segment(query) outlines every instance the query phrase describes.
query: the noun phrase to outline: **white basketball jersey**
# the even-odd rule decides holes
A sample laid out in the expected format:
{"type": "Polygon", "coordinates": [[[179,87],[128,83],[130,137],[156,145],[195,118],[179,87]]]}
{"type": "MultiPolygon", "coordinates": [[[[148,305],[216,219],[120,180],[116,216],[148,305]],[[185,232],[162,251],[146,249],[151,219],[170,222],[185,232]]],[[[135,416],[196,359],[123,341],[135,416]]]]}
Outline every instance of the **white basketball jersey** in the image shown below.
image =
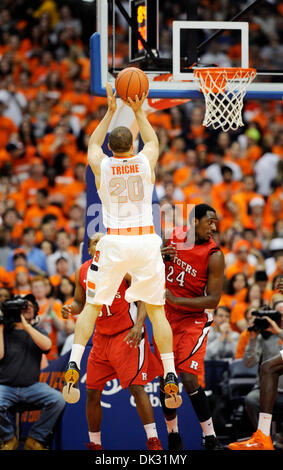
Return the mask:
{"type": "Polygon", "coordinates": [[[136,155],[131,157],[106,157],[102,160],[100,186],[98,193],[102,203],[103,219],[103,223],[106,228],[118,228],[141,227],[153,225],[152,204],[153,183],[151,181],[151,169],[147,157],[140,152],[136,155]]]}

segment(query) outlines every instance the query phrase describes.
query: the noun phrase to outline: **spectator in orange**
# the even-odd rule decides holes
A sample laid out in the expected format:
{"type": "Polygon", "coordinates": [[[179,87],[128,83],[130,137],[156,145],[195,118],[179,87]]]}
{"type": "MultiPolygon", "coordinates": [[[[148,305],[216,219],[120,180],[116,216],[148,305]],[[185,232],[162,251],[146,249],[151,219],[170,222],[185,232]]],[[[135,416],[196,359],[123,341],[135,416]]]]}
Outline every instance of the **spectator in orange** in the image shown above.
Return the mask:
{"type": "Polygon", "coordinates": [[[68,91],[62,95],[62,101],[70,101],[72,104],[72,113],[80,119],[81,123],[85,120],[88,115],[92,111],[91,106],[91,102],[89,94],[85,92],[84,87],[84,81],[80,78],[76,78],[73,84],[73,90],[68,91]]]}
{"type": "Polygon", "coordinates": [[[31,72],[28,70],[22,70],[20,74],[19,73],[18,88],[19,92],[21,92],[25,97],[27,101],[28,102],[36,98],[37,92],[38,92],[37,88],[36,88],[32,86],[30,81],[31,77],[31,72]]]}
{"type": "MultiPolygon", "coordinates": [[[[86,166],[82,163],[77,163],[74,169],[74,180],[71,185],[67,185],[63,188],[62,186],[61,192],[64,197],[64,212],[68,214],[68,213],[71,208],[75,203],[79,203],[81,197],[83,197],[86,190],[86,166]]],[[[66,224],[63,225],[66,226],[66,224]]]]}
{"type": "Polygon", "coordinates": [[[22,182],[20,187],[20,191],[22,195],[28,206],[36,204],[36,194],[39,189],[47,187],[48,181],[47,177],[45,175],[45,168],[43,163],[41,159],[37,157],[35,157],[30,160],[31,167],[30,168],[30,176],[22,182]]]}
{"type": "Polygon", "coordinates": [[[23,297],[24,296],[30,293],[31,293],[31,286],[29,272],[27,268],[19,266],[15,269],[14,274],[14,287],[13,291],[15,295],[19,295],[23,297]]]}
{"type": "Polygon", "coordinates": [[[278,197],[270,197],[266,203],[265,206],[263,221],[263,227],[265,228],[267,232],[272,233],[275,223],[279,220],[283,221],[283,201],[278,197]]]}
{"type": "Polygon", "coordinates": [[[263,299],[266,304],[270,304],[272,299],[272,297],[274,294],[274,290],[268,288],[268,277],[265,270],[261,269],[257,269],[254,274],[254,283],[258,285],[259,285],[263,299]]]}
{"type": "Polygon", "coordinates": [[[0,287],[4,287],[8,289],[12,289],[13,287],[13,276],[10,274],[12,273],[7,272],[6,269],[1,266],[0,267],[0,287]]]}
{"type": "Polygon", "coordinates": [[[56,260],[56,273],[53,275],[49,277],[49,279],[54,288],[58,288],[61,282],[64,277],[69,277],[70,281],[75,278],[73,273],[71,276],[67,276],[70,270],[69,264],[69,260],[66,257],[62,256],[56,260]]]}
{"type": "Polygon", "coordinates": [[[12,135],[17,133],[18,129],[16,125],[10,117],[4,115],[4,112],[7,107],[6,103],[0,99],[0,149],[5,149],[6,145],[8,144],[11,137],[12,135]]]}
{"type": "Polygon", "coordinates": [[[185,147],[186,147],[185,139],[180,135],[173,138],[171,145],[169,150],[164,152],[159,162],[163,169],[167,172],[172,172],[185,163],[186,159],[185,147]]]}
{"type": "Polygon", "coordinates": [[[212,196],[214,200],[218,202],[219,209],[222,215],[222,217],[226,217],[228,211],[226,209],[226,204],[230,199],[232,195],[239,191],[242,185],[239,181],[233,180],[233,171],[228,165],[223,165],[221,168],[221,174],[223,179],[221,183],[215,184],[212,189],[212,196]]]}
{"type": "Polygon", "coordinates": [[[49,50],[43,50],[40,59],[40,61],[37,67],[30,72],[32,72],[31,79],[31,83],[35,86],[37,87],[44,83],[47,77],[48,73],[50,73],[50,71],[60,70],[60,65],[54,59],[52,52],[49,50]]]}
{"type": "Polygon", "coordinates": [[[10,230],[11,241],[15,246],[19,245],[22,237],[23,231],[23,223],[18,213],[15,208],[9,208],[3,213],[2,218],[6,229],[10,230]]]}
{"type": "Polygon", "coordinates": [[[198,170],[192,170],[191,177],[191,181],[184,189],[183,187],[183,191],[185,198],[186,203],[190,203],[189,201],[194,198],[198,197],[200,193],[200,185],[203,179],[203,177],[201,172],[198,168],[198,170]]]}
{"type": "Polygon", "coordinates": [[[48,214],[53,214],[57,216],[58,222],[58,227],[63,227],[65,223],[65,218],[63,214],[61,209],[57,206],[49,204],[49,200],[48,198],[49,194],[47,188],[40,188],[36,194],[36,203],[29,208],[26,212],[24,216],[24,227],[29,226],[37,229],[40,227],[43,217],[48,214]]]}
{"type": "Polygon", "coordinates": [[[192,149],[188,149],[185,154],[185,160],[183,164],[178,168],[174,171],[173,177],[173,181],[175,185],[181,188],[185,188],[191,183],[192,179],[192,171],[198,169],[197,160],[197,153],[196,151],[192,149]]]}
{"type": "Polygon", "coordinates": [[[226,268],[225,273],[227,279],[231,279],[234,274],[240,272],[244,273],[248,279],[253,275],[255,267],[250,264],[248,260],[248,256],[251,251],[251,244],[244,239],[241,239],[234,244],[233,250],[236,256],[236,261],[231,265],[226,268]]]}
{"type": "Polygon", "coordinates": [[[209,136],[208,132],[206,128],[203,124],[204,116],[204,106],[197,105],[193,108],[190,116],[190,120],[188,130],[185,136],[186,138],[187,146],[194,148],[200,144],[205,144],[209,136]]]}
{"type": "Polygon", "coordinates": [[[283,276],[283,253],[281,252],[280,252],[275,255],[276,265],[275,269],[271,274],[269,277],[269,281],[272,282],[273,282],[274,278],[278,276],[283,276]]]}
{"type": "Polygon", "coordinates": [[[246,144],[245,157],[246,158],[250,160],[254,163],[261,157],[262,153],[262,149],[260,145],[261,136],[261,132],[259,127],[256,122],[254,124],[253,122],[249,124],[248,128],[245,133],[246,140],[246,144]]]}
{"type": "Polygon", "coordinates": [[[52,346],[50,351],[47,356],[48,361],[50,361],[58,358],[58,331],[63,330],[64,328],[64,320],[61,315],[61,303],[57,301],[52,298],[47,298],[47,285],[44,278],[40,276],[36,276],[31,279],[31,293],[34,295],[39,306],[39,310],[38,314],[39,316],[40,324],[46,331],[48,335],[52,342],[52,346]]]}
{"type": "Polygon", "coordinates": [[[255,190],[256,186],[255,179],[254,175],[244,175],[242,183],[242,190],[233,195],[232,196],[232,200],[238,205],[240,212],[242,222],[243,220],[243,226],[248,214],[248,205],[252,199],[256,197],[261,197],[255,190]]]}
{"type": "Polygon", "coordinates": [[[76,268],[79,263],[79,256],[74,255],[73,251],[71,247],[71,238],[69,233],[64,230],[60,230],[57,234],[55,242],[56,246],[56,251],[52,254],[48,256],[47,260],[47,264],[49,276],[53,276],[56,272],[56,262],[59,258],[64,257],[68,260],[68,265],[69,269],[68,274],[70,277],[74,272],[76,268]]]}
{"type": "Polygon", "coordinates": [[[252,306],[258,308],[262,306],[264,302],[263,301],[262,294],[260,288],[258,284],[252,284],[248,289],[246,297],[243,302],[238,302],[232,310],[231,313],[231,326],[233,330],[240,332],[247,328],[247,322],[245,318],[245,312],[247,308],[252,306]]]}
{"type": "Polygon", "coordinates": [[[237,302],[243,302],[246,297],[248,288],[248,284],[247,279],[244,273],[239,272],[234,274],[228,283],[227,289],[227,293],[223,293],[219,302],[219,305],[225,305],[231,309],[234,308],[237,302]]]}
{"type": "Polygon", "coordinates": [[[245,318],[247,326],[240,334],[237,345],[235,355],[235,359],[241,359],[243,356],[245,352],[246,347],[250,340],[250,332],[248,329],[252,324],[254,320],[254,315],[253,317],[252,312],[256,311],[256,307],[250,307],[246,309],[245,314],[245,318]]]}
{"type": "Polygon", "coordinates": [[[68,127],[63,123],[59,122],[55,128],[53,133],[46,134],[41,140],[38,150],[41,156],[47,161],[48,165],[52,165],[54,161],[55,155],[59,153],[64,153],[69,154],[70,158],[73,153],[77,152],[77,148],[75,136],[69,132],[68,127]]]}

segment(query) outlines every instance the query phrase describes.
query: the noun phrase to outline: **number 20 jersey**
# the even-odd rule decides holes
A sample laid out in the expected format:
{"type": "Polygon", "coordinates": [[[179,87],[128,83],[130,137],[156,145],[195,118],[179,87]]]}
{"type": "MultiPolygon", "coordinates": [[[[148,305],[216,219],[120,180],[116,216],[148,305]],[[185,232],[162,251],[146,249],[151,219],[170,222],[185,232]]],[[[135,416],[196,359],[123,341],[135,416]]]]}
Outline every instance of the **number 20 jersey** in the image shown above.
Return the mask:
{"type": "MultiPolygon", "coordinates": [[[[195,244],[189,249],[185,242],[180,241],[180,233],[184,233],[184,241],[187,233],[182,229],[179,234],[177,231],[168,241],[168,245],[172,244],[177,250],[174,259],[165,263],[166,271],[166,286],[172,293],[176,297],[192,298],[199,297],[206,295],[206,287],[208,276],[208,268],[209,258],[211,254],[220,250],[212,238],[208,241],[200,244],[195,244]]],[[[205,309],[200,309],[173,305],[166,302],[166,313],[170,316],[185,313],[190,313],[190,317],[194,314],[198,315],[203,313],[205,309]]]]}
{"type": "MultiPolygon", "coordinates": [[[[96,331],[104,335],[113,335],[129,329],[133,327],[136,321],[137,313],[137,306],[133,303],[128,303],[125,299],[125,292],[128,286],[124,278],[118,290],[111,306],[107,307],[103,304],[102,310],[96,322],[96,331]]],[[[87,273],[89,269],[97,268],[97,264],[91,259],[81,265],[79,273],[79,281],[84,291],[86,291],[87,273]]]]}
{"type": "Polygon", "coordinates": [[[101,167],[101,172],[100,185],[98,193],[102,203],[103,223],[106,228],[118,228],[141,227],[153,225],[152,206],[152,202],[153,184],[151,180],[151,170],[149,162],[146,156],[141,151],[136,155],[125,157],[106,157],[102,160],[101,167]]]}

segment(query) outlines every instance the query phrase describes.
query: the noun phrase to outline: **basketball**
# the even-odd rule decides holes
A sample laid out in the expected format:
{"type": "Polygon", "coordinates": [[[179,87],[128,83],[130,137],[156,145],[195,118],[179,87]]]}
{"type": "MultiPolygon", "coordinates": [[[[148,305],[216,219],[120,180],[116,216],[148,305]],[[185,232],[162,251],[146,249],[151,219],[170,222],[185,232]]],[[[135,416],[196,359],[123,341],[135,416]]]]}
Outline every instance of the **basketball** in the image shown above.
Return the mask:
{"type": "Polygon", "coordinates": [[[133,67],[129,67],[119,72],[119,73],[115,81],[115,85],[117,93],[122,100],[126,101],[130,97],[134,101],[135,101],[136,94],[140,100],[144,92],[147,95],[149,87],[149,81],[147,75],[141,70],[137,68],[133,67]]]}

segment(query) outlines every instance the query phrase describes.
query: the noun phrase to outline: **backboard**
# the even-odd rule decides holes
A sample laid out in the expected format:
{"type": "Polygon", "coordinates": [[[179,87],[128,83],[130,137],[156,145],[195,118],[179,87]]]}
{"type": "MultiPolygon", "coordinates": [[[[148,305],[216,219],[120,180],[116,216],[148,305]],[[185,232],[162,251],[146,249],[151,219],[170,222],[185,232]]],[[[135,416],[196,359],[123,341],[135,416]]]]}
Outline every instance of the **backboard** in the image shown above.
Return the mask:
{"type": "Polygon", "coordinates": [[[257,76],[253,83],[249,85],[246,95],[246,99],[268,99],[283,100],[283,8],[277,0],[259,1],[227,2],[235,5],[222,12],[213,10],[213,2],[199,2],[188,0],[172,7],[172,2],[156,0],[96,0],[97,17],[96,32],[90,37],[91,77],[92,93],[99,96],[106,96],[105,83],[109,81],[115,85],[115,78],[121,69],[131,65],[139,67],[147,73],[150,81],[149,98],[192,99],[202,98],[202,94],[193,81],[193,68],[210,65],[252,67],[257,70],[257,76]],[[170,3],[172,11],[169,22],[163,11],[170,12],[170,3]],[[224,17],[228,13],[232,16],[228,22],[224,17]],[[205,10],[203,4],[208,4],[205,10]]]}

